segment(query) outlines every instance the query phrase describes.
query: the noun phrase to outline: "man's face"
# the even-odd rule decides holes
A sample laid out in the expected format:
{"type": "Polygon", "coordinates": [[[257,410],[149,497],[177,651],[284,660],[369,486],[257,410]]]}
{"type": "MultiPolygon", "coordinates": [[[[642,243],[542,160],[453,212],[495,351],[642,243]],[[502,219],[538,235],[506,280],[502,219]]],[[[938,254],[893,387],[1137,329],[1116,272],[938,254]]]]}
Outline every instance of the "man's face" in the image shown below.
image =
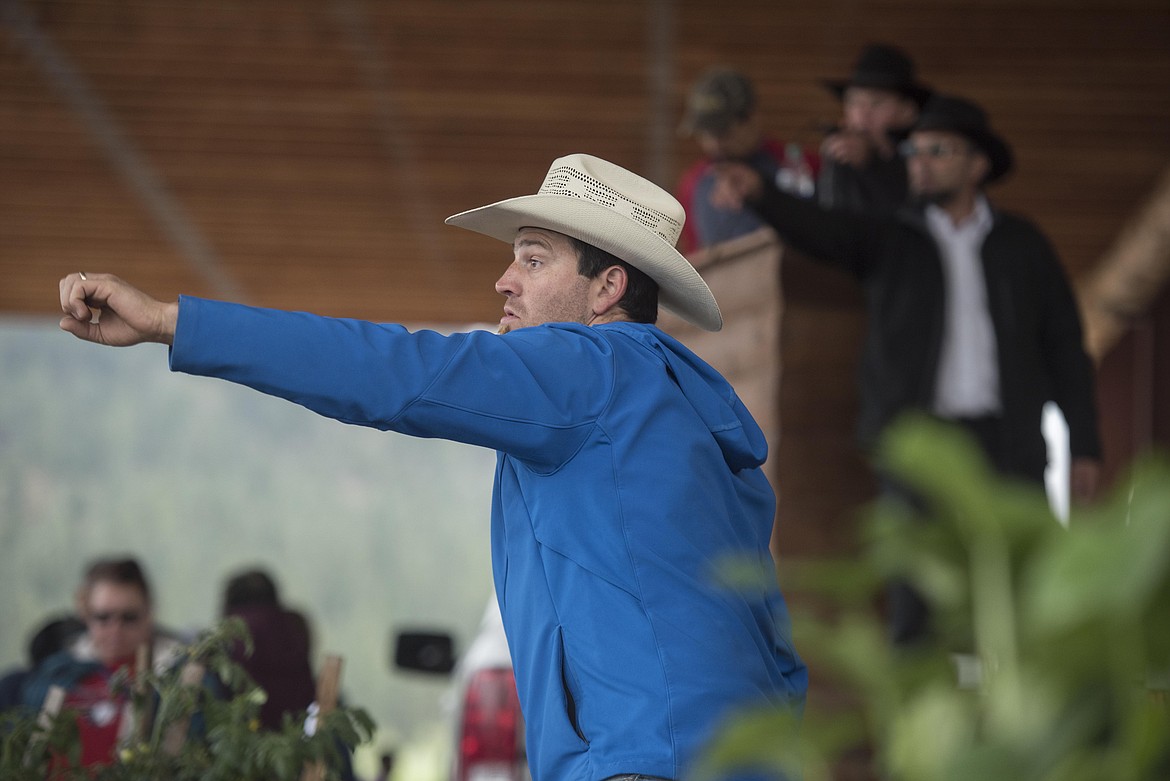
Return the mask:
{"type": "Polygon", "coordinates": [[[942,131],[917,131],[912,134],[904,146],[910,191],[915,197],[925,202],[945,205],[960,195],[977,191],[987,170],[987,160],[963,135],[942,131]]]}
{"type": "Polygon", "coordinates": [[[724,131],[717,133],[709,131],[698,131],[694,136],[705,156],[713,161],[736,160],[746,159],[760,147],[762,140],[762,134],[759,121],[755,114],[748,118],[734,123],[724,131]]]}
{"type": "Polygon", "coordinates": [[[897,92],[875,88],[851,86],[846,88],[843,97],[843,121],[846,129],[863,134],[877,142],[882,143],[889,132],[911,126],[918,117],[918,109],[913,100],[897,92]]]}
{"type": "Polygon", "coordinates": [[[521,228],[514,242],[514,259],[495,285],[496,291],[506,297],[503,316],[500,321],[498,333],[550,322],[590,323],[595,316],[591,308],[592,281],[578,273],[578,253],[567,236],[554,231],[536,228],[521,228]]]}
{"type": "Polygon", "coordinates": [[[142,591],[136,586],[99,580],[90,589],[83,606],[83,616],[99,660],[108,665],[133,657],[139,646],[148,641],[152,633],[152,620],[150,608],[142,591]]]}

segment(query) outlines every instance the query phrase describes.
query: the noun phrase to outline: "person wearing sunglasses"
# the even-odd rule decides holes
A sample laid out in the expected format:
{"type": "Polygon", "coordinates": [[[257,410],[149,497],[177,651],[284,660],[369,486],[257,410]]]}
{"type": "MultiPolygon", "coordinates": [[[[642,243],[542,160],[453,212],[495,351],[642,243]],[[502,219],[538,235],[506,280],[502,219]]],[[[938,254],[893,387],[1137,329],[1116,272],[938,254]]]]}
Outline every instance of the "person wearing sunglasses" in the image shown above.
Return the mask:
{"type": "Polygon", "coordinates": [[[88,565],[76,595],[76,609],[86,629],[70,646],[45,660],[25,684],[23,695],[24,705],[40,709],[51,686],[58,686],[67,691],[63,708],[76,712],[81,744],[80,766],[95,767],[113,763],[118,746],[128,742],[135,734],[135,722],[128,698],[123,693],[110,690],[110,680],[123,667],[134,673],[140,647],[149,647],[153,667],[161,672],[178,662],[181,647],[177,640],[155,628],[150,585],[140,564],[134,558],[102,558],[88,565]]]}
{"type": "MultiPolygon", "coordinates": [[[[790,246],[812,259],[841,269],[857,277],[865,296],[869,324],[861,358],[859,433],[863,448],[871,449],[889,423],[912,409],[955,423],[968,431],[998,471],[1044,488],[1048,453],[1041,426],[1042,409],[1049,400],[1057,403],[1069,426],[1070,471],[1069,492],[1074,501],[1088,501],[1096,493],[1101,455],[1092,363],[1085,350],[1079,313],[1066,273],[1048,240],[1030,219],[996,209],[984,190],[1000,180],[1014,167],[1010,146],[991,127],[985,110],[967,99],[940,94],[929,102],[899,150],[906,161],[910,200],[891,216],[861,215],[822,208],[781,192],[764,173],[742,166],[724,166],[715,197],[730,203],[747,203],[790,246]]],[[[928,632],[926,608],[916,597],[891,596],[891,632],[896,643],[913,643],[928,632]]]]}

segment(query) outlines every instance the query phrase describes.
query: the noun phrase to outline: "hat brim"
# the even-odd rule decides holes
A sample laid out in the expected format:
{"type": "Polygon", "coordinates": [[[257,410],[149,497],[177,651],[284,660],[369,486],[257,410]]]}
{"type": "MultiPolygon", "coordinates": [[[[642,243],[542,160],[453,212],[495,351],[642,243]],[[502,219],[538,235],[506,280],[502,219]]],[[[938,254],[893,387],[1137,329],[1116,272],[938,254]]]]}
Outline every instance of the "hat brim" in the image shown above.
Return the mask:
{"type": "Polygon", "coordinates": [[[717,331],[722,328],[723,319],[714,297],[706,283],[687,259],[657,233],[603,205],[573,196],[538,194],[513,198],[453,215],[444,220],[446,224],[470,230],[511,244],[522,227],[535,227],[556,231],[593,245],[623,260],[648,275],[659,285],[659,304],[704,330],[717,331]]]}
{"type": "Polygon", "coordinates": [[[929,101],[933,94],[933,90],[923,85],[917,84],[896,84],[889,82],[884,82],[879,79],[870,79],[857,78],[850,80],[824,80],[822,83],[827,90],[836,96],[839,100],[843,100],[845,91],[850,87],[857,87],[886,90],[900,94],[911,99],[921,108],[929,101]]]}
{"type": "Polygon", "coordinates": [[[989,171],[983,183],[987,184],[1001,179],[1012,170],[1014,163],[1014,156],[1009,145],[1001,138],[991,131],[962,127],[940,118],[937,122],[929,116],[914,126],[913,131],[938,131],[955,133],[967,138],[987,155],[990,164],[989,171]]]}

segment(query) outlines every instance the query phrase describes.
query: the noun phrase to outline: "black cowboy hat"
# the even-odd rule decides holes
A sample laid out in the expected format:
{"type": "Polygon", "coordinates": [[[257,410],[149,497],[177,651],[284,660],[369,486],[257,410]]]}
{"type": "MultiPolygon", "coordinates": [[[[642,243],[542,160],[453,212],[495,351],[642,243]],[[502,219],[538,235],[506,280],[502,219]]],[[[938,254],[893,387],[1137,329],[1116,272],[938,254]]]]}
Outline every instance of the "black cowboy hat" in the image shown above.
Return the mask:
{"type": "Polygon", "coordinates": [[[1006,175],[1013,168],[1013,154],[1008,144],[998,135],[991,130],[987,114],[980,106],[968,100],[952,95],[937,95],[926,104],[911,131],[941,131],[957,133],[965,137],[986,154],[990,161],[990,169],[984,183],[989,183],[1006,175]]]}
{"type": "Polygon", "coordinates": [[[823,85],[841,99],[847,88],[852,86],[888,90],[908,97],[922,107],[932,95],[932,90],[916,80],[916,66],[909,56],[899,48],[883,44],[872,44],[865,47],[856,62],[849,78],[844,80],[825,80],[823,85]]]}

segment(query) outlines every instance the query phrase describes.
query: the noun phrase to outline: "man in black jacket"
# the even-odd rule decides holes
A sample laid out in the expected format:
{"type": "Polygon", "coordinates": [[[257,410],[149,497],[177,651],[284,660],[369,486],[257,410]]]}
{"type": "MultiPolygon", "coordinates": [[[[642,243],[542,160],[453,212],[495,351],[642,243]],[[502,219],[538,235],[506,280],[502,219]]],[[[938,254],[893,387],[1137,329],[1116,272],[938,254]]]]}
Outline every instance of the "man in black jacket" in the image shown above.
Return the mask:
{"type": "Polygon", "coordinates": [[[794,249],[854,274],[863,286],[869,322],[862,356],[859,436],[867,447],[898,414],[914,408],[966,426],[979,441],[1000,472],[1043,484],[1047,452],[1041,429],[1042,408],[1047,401],[1056,401],[1068,422],[1071,457],[1071,494],[1076,501],[1092,498],[1097,486],[1100,453],[1092,365],[1084,349],[1079,314],[1068,280],[1052,247],[1037,227],[1027,219],[993,209],[983,192],[986,185],[1003,177],[1013,167],[1011,149],[991,128],[981,107],[954,96],[937,96],[926,106],[901,150],[907,162],[911,202],[891,216],[869,216],[824,209],[781,192],[761,174],[743,166],[725,166],[714,197],[724,203],[747,203],[794,249]]]}

